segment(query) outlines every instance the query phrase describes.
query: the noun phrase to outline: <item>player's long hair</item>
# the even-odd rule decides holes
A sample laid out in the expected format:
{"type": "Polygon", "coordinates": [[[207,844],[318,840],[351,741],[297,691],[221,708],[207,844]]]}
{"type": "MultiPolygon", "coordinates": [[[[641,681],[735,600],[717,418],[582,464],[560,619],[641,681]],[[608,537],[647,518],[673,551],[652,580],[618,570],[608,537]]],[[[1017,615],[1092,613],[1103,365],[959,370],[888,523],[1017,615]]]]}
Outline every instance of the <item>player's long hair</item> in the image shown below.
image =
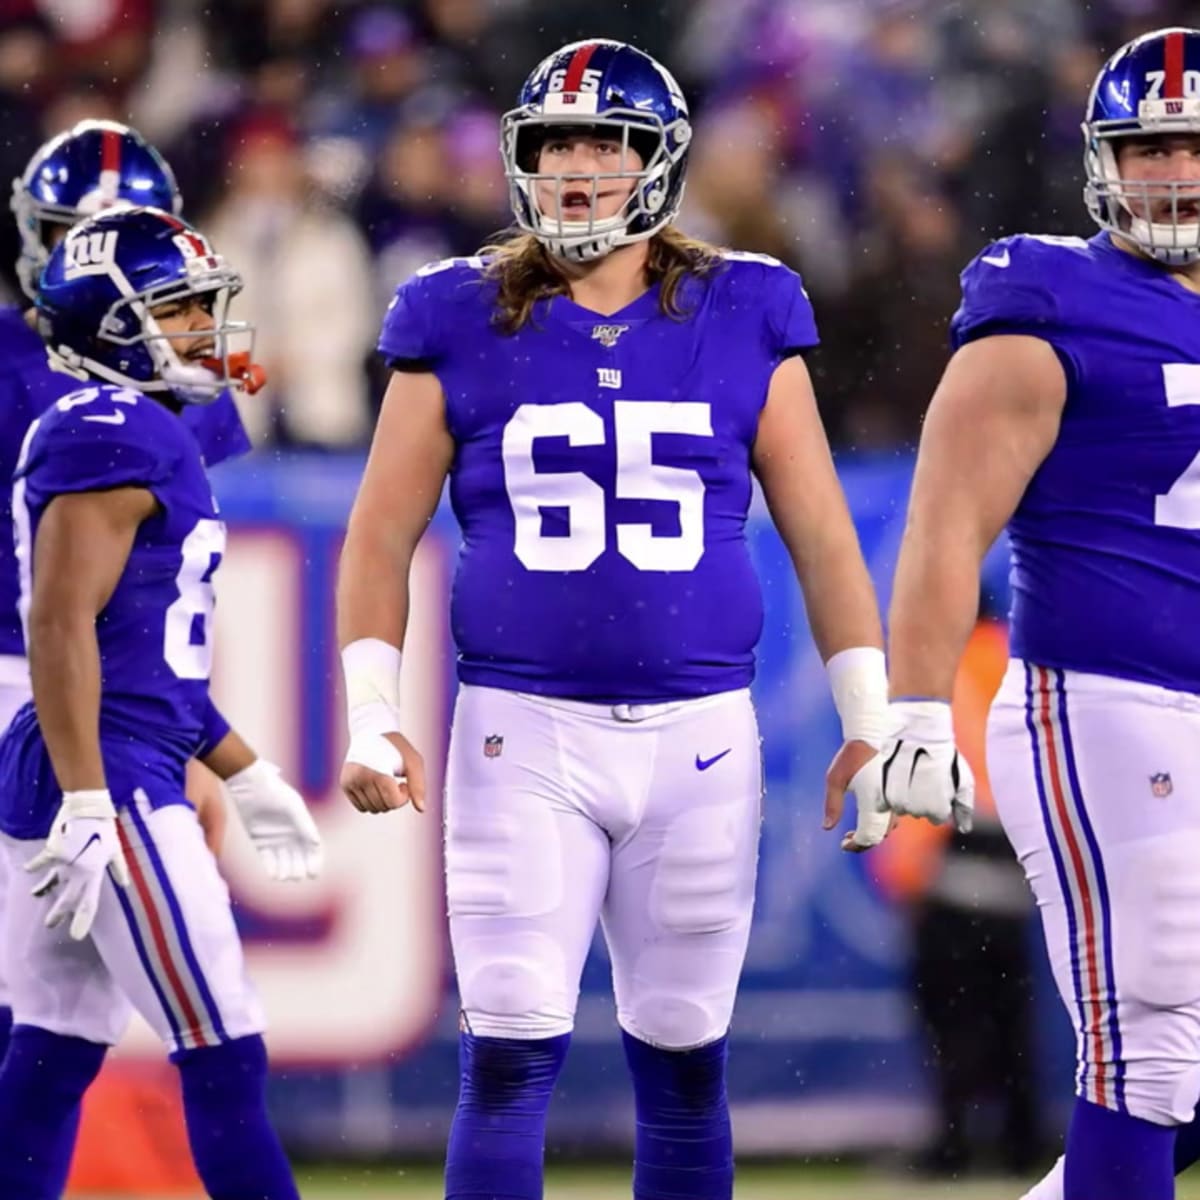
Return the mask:
{"type": "MultiPolygon", "coordinates": [[[[570,281],[556,266],[553,259],[532,234],[517,233],[497,240],[483,247],[479,253],[489,258],[486,276],[499,282],[494,323],[505,334],[515,334],[529,321],[534,305],[540,300],[557,295],[569,295],[570,281]]],[[[705,277],[723,265],[723,258],[718,247],[687,235],[671,225],[649,239],[646,272],[650,283],[660,283],[660,309],[667,316],[681,320],[689,314],[680,298],[680,286],[687,275],[705,277]]]]}

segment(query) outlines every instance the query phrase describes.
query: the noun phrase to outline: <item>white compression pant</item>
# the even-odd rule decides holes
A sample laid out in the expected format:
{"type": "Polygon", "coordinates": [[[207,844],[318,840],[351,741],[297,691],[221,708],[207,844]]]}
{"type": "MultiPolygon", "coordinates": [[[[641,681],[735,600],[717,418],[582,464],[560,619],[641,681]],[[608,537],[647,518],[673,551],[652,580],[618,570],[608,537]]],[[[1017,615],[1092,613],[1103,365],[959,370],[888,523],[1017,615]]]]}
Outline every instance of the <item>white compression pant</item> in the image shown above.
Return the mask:
{"type": "Polygon", "coordinates": [[[446,802],[446,866],[450,927],[465,1026],[476,1035],[531,1039],[556,1036],[572,1029],[581,972],[599,918],[610,953],[619,1024],[632,1035],[664,1049],[686,1049],[714,1041],[727,1031],[749,934],[755,884],[762,784],[758,729],[747,690],[669,704],[609,706],[559,700],[465,685],[458,694],[450,745],[446,802]]]}

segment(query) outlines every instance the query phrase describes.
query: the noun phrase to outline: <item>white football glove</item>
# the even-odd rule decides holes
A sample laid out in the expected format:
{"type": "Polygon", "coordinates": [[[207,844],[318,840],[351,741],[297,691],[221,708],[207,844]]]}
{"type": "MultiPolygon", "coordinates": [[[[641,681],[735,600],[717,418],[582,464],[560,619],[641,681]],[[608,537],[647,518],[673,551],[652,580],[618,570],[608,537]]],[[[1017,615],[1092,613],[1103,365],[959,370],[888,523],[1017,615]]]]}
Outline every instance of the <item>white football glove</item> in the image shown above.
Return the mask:
{"type": "Polygon", "coordinates": [[[889,831],[893,814],[887,808],[884,800],[882,783],[882,756],[876,753],[851,779],[847,791],[854,795],[857,815],[856,828],[842,838],[841,849],[851,851],[868,849],[882,842],[889,831]]]}
{"type": "Polygon", "coordinates": [[[896,728],[880,750],[883,802],[893,813],[925,818],[937,826],[952,818],[959,832],[966,833],[972,829],[975,785],[972,771],[966,759],[955,748],[951,706],[945,701],[898,701],[891,706],[896,728]]]}
{"type": "Polygon", "coordinates": [[[118,836],[115,809],[108,789],[93,789],[65,793],[44,848],[24,866],[30,872],[50,868],[33,887],[32,894],[40,898],[59,890],[44,921],[47,927],[55,927],[70,916],[69,934],[74,940],[81,940],[88,936],[95,917],[106,872],[110,869],[114,883],[128,887],[130,876],[118,836]]]}
{"type": "Polygon", "coordinates": [[[319,832],[301,794],[280,777],[280,769],[267,761],[259,759],[225,781],[231,799],[269,877],[277,882],[317,877],[322,867],[323,853],[319,832]]]}

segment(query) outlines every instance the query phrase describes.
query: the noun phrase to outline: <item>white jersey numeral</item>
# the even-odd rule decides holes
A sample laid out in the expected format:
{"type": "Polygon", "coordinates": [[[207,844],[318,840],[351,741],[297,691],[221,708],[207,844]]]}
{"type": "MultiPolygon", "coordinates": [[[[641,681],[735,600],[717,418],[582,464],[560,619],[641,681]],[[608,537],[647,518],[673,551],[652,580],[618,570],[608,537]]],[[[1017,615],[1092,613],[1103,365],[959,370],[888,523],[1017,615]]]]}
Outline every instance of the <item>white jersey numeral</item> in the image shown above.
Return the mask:
{"type": "MultiPolygon", "coordinates": [[[[1155,497],[1155,525],[1185,529],[1200,529],[1200,452],[1191,461],[1186,469],[1174,482],[1168,491],[1155,497]]],[[[1170,363],[1162,365],[1167,404],[1171,407],[1200,404],[1200,364],[1182,363],[1170,363]]]]}
{"type": "Polygon", "coordinates": [[[166,610],[163,655],[167,664],[179,679],[204,680],[210,677],[213,653],[211,635],[215,598],[212,577],[225,545],[225,527],[221,521],[202,517],[181,544],[182,564],[176,578],[178,597],[166,610]]]}
{"type": "MultiPolygon", "coordinates": [[[[571,446],[604,445],[605,431],[602,417],[580,402],[520,406],[504,429],[502,448],[506,489],[515,519],[515,555],[529,571],[585,571],[606,549],[605,494],[601,486],[581,472],[536,471],[533,461],[533,446],[538,438],[565,437],[571,446]],[[543,508],[565,509],[568,528],[566,536],[545,536],[541,525],[543,508]]],[[[678,506],[680,533],[656,535],[649,523],[624,522],[616,524],[616,550],[641,571],[692,571],[704,553],[704,482],[697,471],[653,463],[653,436],[662,432],[712,438],[711,405],[695,402],[625,401],[614,402],[616,469],[615,498],[665,501],[678,506]]]]}

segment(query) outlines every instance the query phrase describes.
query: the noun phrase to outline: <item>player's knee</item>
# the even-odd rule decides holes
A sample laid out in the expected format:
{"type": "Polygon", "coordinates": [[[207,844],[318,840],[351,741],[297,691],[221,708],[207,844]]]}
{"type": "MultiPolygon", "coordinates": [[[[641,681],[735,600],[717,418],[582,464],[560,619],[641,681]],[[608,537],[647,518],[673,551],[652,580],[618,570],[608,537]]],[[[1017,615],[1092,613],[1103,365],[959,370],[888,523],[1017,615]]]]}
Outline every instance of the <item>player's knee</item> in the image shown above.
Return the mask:
{"type": "Polygon", "coordinates": [[[1126,1063],[1123,1086],[1125,1103],[1131,1115],[1159,1125],[1170,1126],[1187,1124],[1192,1120],[1200,1093],[1200,1055],[1194,1054],[1186,1058],[1140,1059],[1126,1063]]]}
{"type": "Polygon", "coordinates": [[[1200,832],[1157,838],[1139,845],[1137,853],[1122,865],[1125,912],[1137,914],[1135,936],[1125,938],[1124,963],[1130,998],[1154,1009],[1175,1009],[1185,1006],[1200,1006],[1200,877],[1194,867],[1200,859],[1200,832]]]}
{"type": "Polygon", "coordinates": [[[656,1048],[673,1051],[686,1050],[712,1042],[724,1035],[728,1028],[730,1014],[699,998],[661,993],[641,995],[629,1008],[618,1013],[618,1023],[632,1036],[656,1048]]]}
{"type": "Polygon", "coordinates": [[[484,1036],[526,1038],[551,1037],[569,1032],[573,1023],[573,1004],[569,1002],[561,951],[549,939],[538,935],[526,935],[523,944],[510,945],[504,955],[490,951],[477,955],[460,955],[459,980],[464,1023],[471,1033],[484,1036]]]}
{"type": "Polygon", "coordinates": [[[658,864],[650,896],[650,915],[663,930],[676,935],[691,936],[726,932],[749,919],[753,896],[753,863],[741,850],[742,831],[737,828],[731,814],[709,808],[687,812],[675,820],[668,831],[658,864]]]}
{"type": "Polygon", "coordinates": [[[500,1017],[514,1017],[539,1009],[550,988],[545,967],[532,959],[517,957],[497,957],[475,967],[462,981],[464,1007],[488,1012],[500,1017]]]}

